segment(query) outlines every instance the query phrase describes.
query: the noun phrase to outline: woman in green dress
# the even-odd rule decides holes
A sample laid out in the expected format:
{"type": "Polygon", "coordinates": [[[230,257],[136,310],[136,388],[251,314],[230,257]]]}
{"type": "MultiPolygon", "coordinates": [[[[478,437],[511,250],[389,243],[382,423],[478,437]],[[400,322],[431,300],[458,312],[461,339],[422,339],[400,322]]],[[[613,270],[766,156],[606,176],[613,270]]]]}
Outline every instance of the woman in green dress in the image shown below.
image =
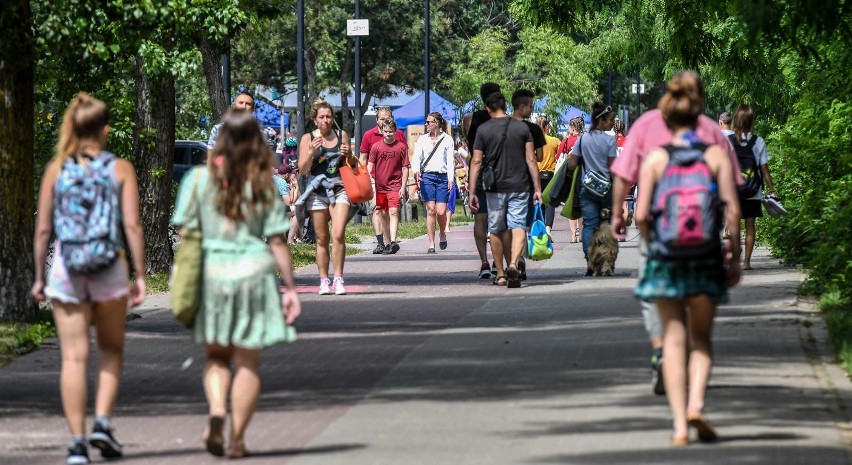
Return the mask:
{"type": "Polygon", "coordinates": [[[271,176],[273,157],[251,113],[231,111],[226,116],[206,167],[196,167],[183,178],[172,223],[180,227],[195,227],[200,223],[204,264],[201,306],[192,329],[195,341],[205,346],[207,360],[204,368],[203,383],[209,406],[209,420],[204,436],[207,451],[218,456],[241,457],[245,455],[243,435],[257,404],[260,392],[259,364],[262,348],[284,342],[292,342],[296,334],[291,326],[300,313],[300,304],[295,289],[291,259],[285,239],[290,226],[287,213],[278,195],[271,176]],[[223,434],[229,396],[231,407],[231,434],[227,452],[223,434]],[[275,268],[279,268],[286,291],[281,294],[275,268]]]}

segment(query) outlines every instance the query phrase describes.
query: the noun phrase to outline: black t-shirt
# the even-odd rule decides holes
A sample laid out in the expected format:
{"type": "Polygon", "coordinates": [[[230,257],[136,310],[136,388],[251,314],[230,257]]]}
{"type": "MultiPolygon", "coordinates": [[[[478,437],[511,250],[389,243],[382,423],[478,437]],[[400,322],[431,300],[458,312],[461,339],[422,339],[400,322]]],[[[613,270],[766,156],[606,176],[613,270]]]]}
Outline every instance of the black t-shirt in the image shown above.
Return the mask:
{"type": "Polygon", "coordinates": [[[532,136],[534,149],[538,149],[544,147],[547,142],[544,136],[543,130],[538,125],[528,121],[524,119],[524,123],[526,123],[530,131],[532,136]]]}
{"type": "Polygon", "coordinates": [[[471,115],[471,120],[467,135],[468,147],[474,147],[475,140],[479,126],[481,125],[490,119],[489,113],[485,110],[478,110],[471,115]]]}
{"type": "Polygon", "coordinates": [[[510,117],[491,119],[481,125],[473,149],[484,151],[483,165],[489,165],[494,167],[496,182],[496,188],[494,192],[530,192],[531,179],[526,162],[526,143],[534,141],[529,128],[523,123],[510,117]],[[498,152],[502,135],[506,130],[506,138],[502,150],[498,152]]]}

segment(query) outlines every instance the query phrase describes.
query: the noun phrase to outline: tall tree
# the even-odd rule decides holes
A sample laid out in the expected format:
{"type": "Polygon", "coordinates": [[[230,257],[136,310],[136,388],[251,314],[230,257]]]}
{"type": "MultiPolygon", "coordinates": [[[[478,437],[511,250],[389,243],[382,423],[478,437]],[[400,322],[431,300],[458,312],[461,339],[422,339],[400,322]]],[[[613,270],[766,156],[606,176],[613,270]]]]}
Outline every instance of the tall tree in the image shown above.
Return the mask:
{"type": "Polygon", "coordinates": [[[33,262],[31,256],[34,227],[33,179],[33,102],[34,56],[31,15],[29,0],[4,0],[0,6],[0,28],[3,32],[3,39],[0,43],[0,177],[3,181],[0,185],[0,239],[0,319],[22,321],[33,319],[37,308],[29,293],[34,275],[33,262]]]}

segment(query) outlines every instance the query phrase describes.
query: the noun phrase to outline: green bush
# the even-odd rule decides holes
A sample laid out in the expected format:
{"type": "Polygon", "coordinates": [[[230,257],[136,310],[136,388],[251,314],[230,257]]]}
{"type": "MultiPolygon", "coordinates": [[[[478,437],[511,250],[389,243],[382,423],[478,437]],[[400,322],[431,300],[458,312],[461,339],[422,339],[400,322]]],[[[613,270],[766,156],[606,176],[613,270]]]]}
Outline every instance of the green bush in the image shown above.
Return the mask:
{"type": "Polygon", "coordinates": [[[829,329],[829,335],[838,353],[838,357],[843,367],[848,373],[852,373],[852,301],[844,298],[840,292],[833,291],[825,294],[821,297],[818,303],[818,307],[823,313],[829,329]]]}

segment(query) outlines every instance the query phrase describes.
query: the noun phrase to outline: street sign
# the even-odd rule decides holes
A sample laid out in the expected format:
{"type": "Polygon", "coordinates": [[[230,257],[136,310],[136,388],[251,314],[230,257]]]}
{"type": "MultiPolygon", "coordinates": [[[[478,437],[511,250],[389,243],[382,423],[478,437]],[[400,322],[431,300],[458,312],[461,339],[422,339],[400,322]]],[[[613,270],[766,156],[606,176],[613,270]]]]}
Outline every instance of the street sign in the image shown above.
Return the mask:
{"type": "MultiPolygon", "coordinates": [[[[632,94],[636,94],[637,92],[637,84],[632,84],[631,87],[631,92],[632,94]]],[[[644,84],[639,84],[639,93],[642,94],[645,92],[645,88],[644,84]]]]}
{"type": "Polygon", "coordinates": [[[353,20],[347,20],[347,36],[369,36],[369,19],[355,19],[353,20]]]}

